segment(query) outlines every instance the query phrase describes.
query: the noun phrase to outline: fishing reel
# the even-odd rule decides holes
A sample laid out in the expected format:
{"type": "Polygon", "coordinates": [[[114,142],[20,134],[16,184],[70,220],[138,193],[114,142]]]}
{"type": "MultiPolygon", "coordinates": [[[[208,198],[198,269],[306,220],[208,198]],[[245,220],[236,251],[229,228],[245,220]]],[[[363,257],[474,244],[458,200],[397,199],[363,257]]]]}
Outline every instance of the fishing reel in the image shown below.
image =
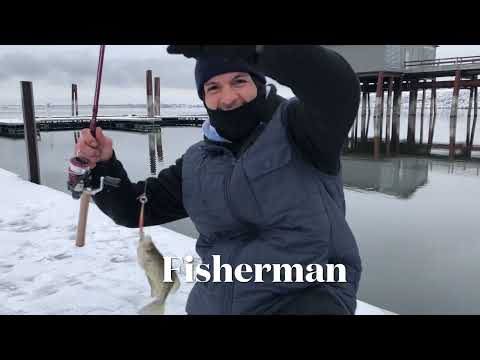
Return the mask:
{"type": "Polygon", "coordinates": [[[105,185],[111,186],[117,188],[120,186],[121,179],[106,176],[100,178],[100,185],[97,189],[92,188],[93,182],[91,171],[88,165],[88,160],[82,158],[77,156],[70,159],[68,171],[68,180],[67,185],[68,189],[72,194],[73,199],[79,200],[83,192],[87,192],[91,195],[94,195],[102,191],[105,185]]]}

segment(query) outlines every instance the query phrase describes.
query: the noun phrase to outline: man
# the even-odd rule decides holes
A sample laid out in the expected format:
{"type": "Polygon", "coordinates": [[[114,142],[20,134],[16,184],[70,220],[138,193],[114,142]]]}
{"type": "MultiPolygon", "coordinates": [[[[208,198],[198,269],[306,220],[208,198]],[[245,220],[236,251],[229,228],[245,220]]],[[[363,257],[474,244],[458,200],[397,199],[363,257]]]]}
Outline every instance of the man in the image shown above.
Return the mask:
{"type": "MultiPolygon", "coordinates": [[[[167,52],[197,59],[195,77],[198,93],[207,110],[210,119],[203,124],[204,140],[190,147],[182,157],[156,177],[148,179],[145,225],[152,226],[190,217],[200,234],[196,247],[203,263],[212,266],[212,255],[220,255],[222,263],[235,267],[241,264],[301,264],[343,264],[346,270],[347,283],[272,282],[272,275],[265,275],[262,282],[197,282],[188,298],[187,314],[355,314],[356,296],[361,273],[361,263],[355,239],[346,221],[340,154],[359,107],[360,87],[358,79],[349,64],[338,53],[320,46],[289,45],[267,46],[173,46],[168,47],[167,52]],[[296,96],[288,101],[277,94],[275,87],[266,83],[266,75],[291,88],[296,96]]],[[[121,163],[116,159],[111,142],[98,128],[95,141],[86,128],[77,145],[79,155],[89,159],[95,179],[105,175],[121,178],[122,182],[118,189],[109,188],[93,197],[98,207],[118,224],[137,228],[140,204],[137,199],[144,191],[145,182],[131,183],[121,163]]]]}

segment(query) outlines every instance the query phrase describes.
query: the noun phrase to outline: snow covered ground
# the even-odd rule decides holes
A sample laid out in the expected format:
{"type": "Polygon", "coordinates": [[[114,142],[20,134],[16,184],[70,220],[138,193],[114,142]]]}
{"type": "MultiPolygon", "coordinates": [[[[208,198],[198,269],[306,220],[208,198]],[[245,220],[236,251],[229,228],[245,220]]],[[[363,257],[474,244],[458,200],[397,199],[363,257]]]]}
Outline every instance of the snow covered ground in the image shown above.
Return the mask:
{"type": "MultiPolygon", "coordinates": [[[[89,209],[86,244],[84,248],[76,248],[75,242],[79,203],[61,192],[25,181],[13,173],[0,169],[0,186],[2,190],[2,199],[0,207],[0,314],[116,314],[135,315],[140,308],[152,300],[149,295],[150,290],[146,277],[136,260],[137,230],[120,227],[107,217],[92,203],[89,209]]],[[[195,254],[195,240],[159,226],[146,229],[163,255],[181,257],[195,254]]],[[[186,299],[193,285],[185,281],[185,274],[179,274],[182,284],[178,292],[168,297],[166,305],[166,314],[185,314],[186,299]]],[[[359,301],[356,314],[382,315],[389,312],[359,301]]]]}

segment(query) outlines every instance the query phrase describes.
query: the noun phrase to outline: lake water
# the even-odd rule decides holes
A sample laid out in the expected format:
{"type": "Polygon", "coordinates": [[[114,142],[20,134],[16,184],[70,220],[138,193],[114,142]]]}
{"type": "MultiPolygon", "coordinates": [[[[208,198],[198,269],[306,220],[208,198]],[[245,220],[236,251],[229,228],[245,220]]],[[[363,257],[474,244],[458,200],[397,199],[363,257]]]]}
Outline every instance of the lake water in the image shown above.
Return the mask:
{"type": "MultiPolygon", "coordinates": [[[[480,274],[480,248],[478,210],[480,195],[480,163],[476,161],[451,163],[447,161],[413,157],[404,157],[375,161],[368,157],[349,156],[343,158],[344,175],[348,221],[358,241],[364,268],[359,294],[359,299],[401,314],[480,314],[480,289],[477,285],[480,274]]],[[[152,160],[155,165],[154,174],[172,164],[189,146],[202,138],[201,128],[164,128],[158,135],[107,131],[107,135],[112,136],[118,157],[124,165],[132,181],[142,180],[151,175],[152,160]],[[153,160],[149,152],[149,142],[156,142],[157,151],[153,160]]],[[[41,183],[66,193],[66,171],[69,159],[73,152],[74,140],[72,131],[42,132],[39,144],[41,183]]],[[[27,164],[24,140],[0,138],[0,167],[27,178],[27,164]]],[[[169,228],[193,237],[198,234],[189,219],[165,225],[169,228]]]]}

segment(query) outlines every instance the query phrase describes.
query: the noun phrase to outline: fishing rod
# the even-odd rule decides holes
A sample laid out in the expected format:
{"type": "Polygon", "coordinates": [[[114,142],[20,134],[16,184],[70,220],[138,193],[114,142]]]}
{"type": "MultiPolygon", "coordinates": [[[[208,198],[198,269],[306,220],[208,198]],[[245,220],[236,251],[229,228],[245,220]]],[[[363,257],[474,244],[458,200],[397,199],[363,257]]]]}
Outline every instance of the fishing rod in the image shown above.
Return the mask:
{"type": "MultiPolygon", "coordinates": [[[[91,171],[88,160],[83,158],[78,155],[70,159],[69,165],[68,188],[71,192],[74,199],[80,199],[80,210],[77,230],[76,247],[83,247],[85,244],[85,238],[88,210],[91,197],[103,190],[104,185],[109,185],[115,187],[119,187],[120,179],[109,177],[100,177],[100,184],[99,188],[93,189],[91,171]]],[[[95,138],[96,133],[98,109],[99,100],[102,76],[105,50],[105,45],[100,45],[100,50],[97,71],[96,85],[93,105],[92,116],[89,127],[91,134],[95,138]]]]}
{"type": "Polygon", "coordinates": [[[98,108],[99,99],[103,68],[105,48],[105,45],[101,45],[97,70],[96,86],[95,91],[92,114],[92,118],[90,122],[90,130],[93,137],[95,138],[97,122],[98,108]]]}

